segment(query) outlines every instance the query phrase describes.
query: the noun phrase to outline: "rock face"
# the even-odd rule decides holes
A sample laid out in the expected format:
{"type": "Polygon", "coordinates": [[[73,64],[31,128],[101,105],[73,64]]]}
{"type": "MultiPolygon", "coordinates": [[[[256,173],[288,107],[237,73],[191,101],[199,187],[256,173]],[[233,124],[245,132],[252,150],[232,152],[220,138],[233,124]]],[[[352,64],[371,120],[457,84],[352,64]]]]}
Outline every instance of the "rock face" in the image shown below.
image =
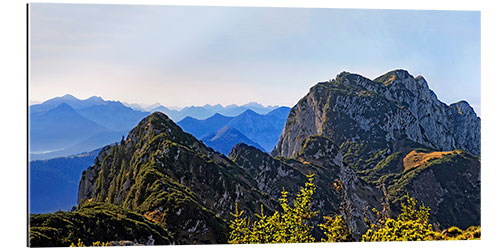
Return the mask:
{"type": "MultiPolygon", "coordinates": [[[[365,211],[368,206],[380,207],[381,193],[374,185],[370,184],[359,178],[353,170],[343,164],[340,148],[329,139],[321,136],[309,136],[303,142],[299,155],[291,159],[274,158],[253,147],[243,144],[237,144],[229,154],[229,158],[242,167],[258,183],[258,188],[277,200],[280,196],[283,189],[293,194],[298,193],[302,183],[306,183],[308,174],[314,174],[317,188],[312,207],[321,213],[314,223],[318,223],[322,216],[335,214],[339,213],[340,195],[333,190],[332,184],[336,179],[345,183],[345,197],[350,197],[346,202],[350,209],[350,218],[349,223],[352,227],[355,239],[360,239],[362,234],[367,230],[364,220],[365,215],[370,219],[375,219],[370,211],[365,211]]],[[[317,237],[322,237],[321,233],[315,232],[317,237]]]]}
{"type": "MultiPolygon", "coordinates": [[[[480,224],[480,161],[480,119],[467,102],[463,101],[448,105],[439,101],[422,76],[413,77],[406,70],[395,70],[371,80],[356,74],[342,72],[333,80],[316,84],[310,90],[291,110],[281,137],[271,155],[278,157],[298,158],[303,152],[303,145],[312,137],[325,137],[340,148],[342,162],[339,177],[344,182],[346,201],[353,216],[352,226],[355,231],[363,232],[362,213],[365,208],[379,207],[381,192],[376,188],[383,184],[387,189],[392,210],[397,214],[402,196],[407,193],[431,207],[431,222],[437,225],[444,226],[458,225],[462,227],[480,224]],[[423,150],[432,158],[414,158],[416,168],[407,168],[404,160],[414,149],[423,150]],[[454,153],[444,154],[444,151],[453,151],[454,153]],[[466,195],[460,190],[467,190],[466,195]],[[376,198],[370,199],[370,194],[376,198]]],[[[326,160],[318,160],[317,164],[322,165],[329,164],[326,160]]]]}
{"type": "Polygon", "coordinates": [[[343,72],[333,81],[319,83],[312,87],[309,93],[298,102],[291,110],[282,135],[272,154],[276,156],[291,157],[295,156],[299,153],[301,141],[308,136],[318,134],[329,138],[339,145],[349,140],[354,141],[364,140],[372,142],[374,149],[390,148],[391,142],[406,137],[413,141],[437,150],[444,150],[463,149],[475,155],[480,155],[480,120],[465,100],[448,106],[439,101],[422,76],[414,77],[404,70],[395,70],[377,78],[373,81],[356,74],[343,72]]]}
{"type": "Polygon", "coordinates": [[[275,201],[266,197],[255,188],[257,184],[245,171],[224,156],[212,150],[189,134],[185,133],[164,114],[156,112],[142,120],[119,145],[107,147],[100,152],[92,166],[82,174],[78,195],[79,205],[84,204],[88,201],[106,202],[116,204],[124,208],[137,212],[167,228],[173,235],[175,244],[216,243],[227,243],[228,224],[222,219],[229,219],[236,203],[251,216],[260,210],[260,204],[264,205],[265,211],[270,211],[275,201]]]}
{"type": "Polygon", "coordinates": [[[234,146],[229,155],[229,159],[233,160],[237,164],[241,166],[256,182],[259,189],[265,192],[275,199],[280,198],[283,188],[287,191],[293,194],[297,193],[301,184],[305,183],[307,180],[304,174],[295,168],[280,161],[252,146],[241,143],[234,146]]]}
{"type": "MultiPolygon", "coordinates": [[[[367,229],[364,219],[366,217],[374,222],[375,218],[371,211],[367,211],[366,208],[369,207],[380,209],[380,202],[382,198],[382,193],[377,189],[375,185],[369,183],[358,177],[354,170],[343,164],[343,158],[339,147],[331,140],[325,137],[315,135],[308,137],[303,141],[301,150],[297,159],[302,159],[328,169],[336,169],[338,172],[327,174],[322,173],[318,175],[319,180],[331,185],[335,180],[340,180],[344,186],[343,190],[346,204],[349,209],[349,215],[343,215],[348,218],[348,222],[354,234],[354,238],[359,240],[361,236],[367,229]]],[[[336,204],[339,204],[337,200],[336,204]]]]}

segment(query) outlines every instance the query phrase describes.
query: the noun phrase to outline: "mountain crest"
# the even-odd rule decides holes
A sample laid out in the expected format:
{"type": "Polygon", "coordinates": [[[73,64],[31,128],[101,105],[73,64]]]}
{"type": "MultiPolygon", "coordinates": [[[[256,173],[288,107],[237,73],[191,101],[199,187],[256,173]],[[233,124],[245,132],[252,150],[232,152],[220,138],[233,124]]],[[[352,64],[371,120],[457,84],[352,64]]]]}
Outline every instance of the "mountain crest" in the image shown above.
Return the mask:
{"type": "Polygon", "coordinates": [[[132,129],[127,137],[126,143],[130,143],[133,145],[140,143],[144,144],[149,141],[153,140],[157,136],[162,135],[166,137],[168,140],[185,145],[189,145],[198,144],[198,140],[192,136],[183,132],[181,128],[166,115],[160,112],[155,112],[140,121],[137,126],[132,129]]]}
{"type": "Polygon", "coordinates": [[[400,81],[407,78],[411,77],[413,78],[407,70],[399,69],[397,69],[389,72],[383,75],[378,77],[373,80],[375,82],[380,82],[387,86],[391,85],[394,81],[400,81]]]}
{"type": "Polygon", "coordinates": [[[480,154],[479,148],[480,122],[476,115],[464,104],[458,104],[451,107],[439,101],[433,91],[429,89],[423,77],[414,78],[405,70],[396,70],[387,73],[377,78],[373,81],[357,74],[343,72],[338,75],[334,82],[321,82],[312,87],[309,93],[299,101],[291,111],[285,126],[284,131],[273,153],[278,156],[293,157],[299,153],[302,140],[312,135],[321,135],[329,138],[339,145],[348,140],[368,140],[374,142],[381,148],[390,147],[391,141],[406,137],[415,142],[428,146],[437,150],[450,150],[462,148],[476,155],[480,154]],[[468,118],[458,118],[458,107],[462,107],[466,112],[468,118]]]}
{"type": "Polygon", "coordinates": [[[79,99],[70,94],[65,94],[65,95],[61,97],[61,99],[68,100],[77,100],[79,99]]]}
{"type": "Polygon", "coordinates": [[[92,101],[103,102],[105,101],[101,98],[103,97],[97,96],[92,96],[87,99],[85,100],[92,101]]]}

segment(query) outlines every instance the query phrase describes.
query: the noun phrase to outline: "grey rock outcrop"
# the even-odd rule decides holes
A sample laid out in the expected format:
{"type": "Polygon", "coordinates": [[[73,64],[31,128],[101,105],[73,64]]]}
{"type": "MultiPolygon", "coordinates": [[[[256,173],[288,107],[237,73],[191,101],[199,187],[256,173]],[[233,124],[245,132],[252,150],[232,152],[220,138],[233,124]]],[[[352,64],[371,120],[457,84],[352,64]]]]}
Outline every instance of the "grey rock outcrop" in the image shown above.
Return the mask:
{"type": "Polygon", "coordinates": [[[404,70],[395,70],[373,80],[368,79],[362,76],[345,72],[340,73],[334,81],[322,82],[317,84],[311,88],[309,93],[298,102],[291,110],[279,142],[271,154],[275,156],[292,157],[298,155],[302,140],[308,136],[318,134],[329,138],[339,145],[348,140],[355,140],[364,139],[375,144],[373,149],[390,148],[391,142],[403,138],[407,138],[413,141],[438,150],[444,150],[463,149],[475,155],[480,155],[480,120],[468,103],[463,101],[449,105],[440,102],[434,92],[430,90],[426,81],[422,76],[414,77],[404,70]]]}

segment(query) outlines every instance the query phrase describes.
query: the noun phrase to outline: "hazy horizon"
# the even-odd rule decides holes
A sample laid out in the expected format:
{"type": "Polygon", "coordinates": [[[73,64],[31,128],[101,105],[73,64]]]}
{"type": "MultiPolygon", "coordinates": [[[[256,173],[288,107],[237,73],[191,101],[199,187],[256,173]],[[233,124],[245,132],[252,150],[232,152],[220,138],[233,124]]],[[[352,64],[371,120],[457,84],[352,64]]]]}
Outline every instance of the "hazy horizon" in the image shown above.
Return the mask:
{"type": "Polygon", "coordinates": [[[93,96],[130,103],[147,104],[160,103],[167,107],[243,104],[257,102],[265,106],[274,105],[293,107],[317,82],[330,80],[343,71],[359,74],[371,79],[395,69],[406,69],[414,76],[423,75],[440,100],[449,104],[465,99],[480,115],[480,11],[393,10],[238,7],[173,6],[71,4],[31,3],[30,8],[30,73],[29,100],[39,102],[67,94],[83,99],[93,96]]]}
{"type": "MultiPolygon", "coordinates": [[[[43,100],[44,101],[34,100],[30,100],[29,103],[30,106],[33,105],[41,104],[52,99],[62,97],[66,95],[70,95],[75,98],[81,100],[86,100],[93,97],[101,98],[105,101],[117,101],[121,102],[125,105],[138,105],[142,107],[140,108],[146,108],[160,105],[170,109],[179,109],[179,110],[186,107],[197,106],[201,106],[208,105],[213,106],[220,105],[224,107],[227,107],[233,105],[241,106],[254,103],[262,105],[263,107],[276,106],[284,106],[282,105],[264,105],[260,103],[253,101],[248,102],[240,104],[234,104],[236,103],[225,105],[223,105],[219,103],[211,104],[194,105],[184,106],[168,106],[164,104],[160,103],[149,103],[151,104],[145,103],[131,103],[120,100],[113,100],[104,98],[100,96],[95,95],[82,98],[69,93],[61,96],[57,96],[43,100]]],[[[286,106],[289,107],[291,106],[286,106]]]]}

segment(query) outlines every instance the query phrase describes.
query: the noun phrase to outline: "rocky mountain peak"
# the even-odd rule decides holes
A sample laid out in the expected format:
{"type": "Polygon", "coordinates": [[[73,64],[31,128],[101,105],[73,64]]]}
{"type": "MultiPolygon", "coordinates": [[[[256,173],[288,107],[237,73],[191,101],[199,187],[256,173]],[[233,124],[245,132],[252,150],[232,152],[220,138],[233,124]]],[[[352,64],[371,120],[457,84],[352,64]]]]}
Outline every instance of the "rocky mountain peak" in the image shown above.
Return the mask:
{"type": "Polygon", "coordinates": [[[61,97],[61,99],[68,100],[76,100],[77,98],[70,94],[65,94],[65,95],[61,97]]]}
{"type": "Polygon", "coordinates": [[[463,116],[472,115],[476,116],[476,115],[473,109],[469,104],[467,101],[463,100],[456,103],[454,103],[450,105],[450,109],[455,113],[463,116]]]}
{"type": "Polygon", "coordinates": [[[131,145],[144,144],[162,133],[168,140],[185,145],[191,145],[198,144],[198,140],[194,137],[189,134],[184,133],[182,129],[166,115],[160,112],[155,112],[140,121],[137,126],[132,129],[128,135],[125,143],[131,145]]]}
{"type": "Polygon", "coordinates": [[[438,150],[464,149],[473,154],[479,155],[479,134],[480,123],[473,111],[463,104],[458,104],[451,107],[438,100],[434,92],[428,88],[426,81],[422,76],[415,78],[407,70],[395,70],[378,77],[373,81],[360,75],[344,72],[337,75],[335,81],[321,82],[312,87],[309,93],[298,102],[291,110],[282,135],[272,155],[290,157],[297,156],[301,148],[301,142],[310,135],[321,135],[331,139],[338,145],[348,141],[361,141],[365,140],[376,142],[373,148],[387,148],[393,141],[406,137],[413,141],[438,150]],[[464,111],[465,117],[457,116],[459,109],[464,111]]]}
{"type": "Polygon", "coordinates": [[[375,82],[380,82],[384,84],[386,86],[388,86],[394,83],[394,82],[398,82],[408,78],[413,78],[409,73],[407,70],[400,69],[396,69],[374,79],[375,82]]]}

